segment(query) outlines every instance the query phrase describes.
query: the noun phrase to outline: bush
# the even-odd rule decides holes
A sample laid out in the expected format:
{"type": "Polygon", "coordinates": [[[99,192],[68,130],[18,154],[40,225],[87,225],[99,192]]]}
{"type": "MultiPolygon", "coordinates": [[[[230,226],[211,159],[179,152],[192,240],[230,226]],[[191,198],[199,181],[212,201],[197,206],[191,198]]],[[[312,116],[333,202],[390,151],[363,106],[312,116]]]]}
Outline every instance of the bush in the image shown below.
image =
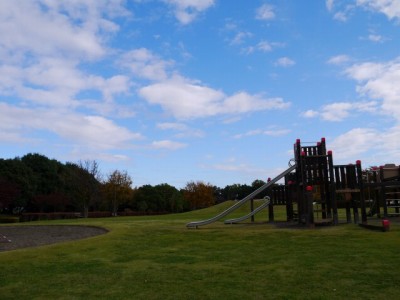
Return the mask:
{"type": "Polygon", "coordinates": [[[89,218],[98,218],[111,217],[112,215],[111,211],[96,211],[92,212],[89,212],[88,215],[89,218]]]}
{"type": "Polygon", "coordinates": [[[21,222],[37,221],[42,220],[47,220],[68,219],[80,218],[81,214],[76,212],[56,212],[52,213],[23,213],[20,218],[21,222]]]}
{"type": "Polygon", "coordinates": [[[0,216],[0,223],[18,223],[20,221],[20,217],[16,216],[0,216]]]}

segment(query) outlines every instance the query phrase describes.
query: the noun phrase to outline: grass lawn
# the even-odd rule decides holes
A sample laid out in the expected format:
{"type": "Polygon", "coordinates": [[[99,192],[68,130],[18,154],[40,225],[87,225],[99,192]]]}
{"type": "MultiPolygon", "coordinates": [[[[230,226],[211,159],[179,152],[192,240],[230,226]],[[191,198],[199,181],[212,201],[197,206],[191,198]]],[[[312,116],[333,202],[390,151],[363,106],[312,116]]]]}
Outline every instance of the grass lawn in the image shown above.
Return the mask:
{"type": "Polygon", "coordinates": [[[224,204],[209,209],[182,214],[146,217],[124,217],[97,219],[85,219],[24,223],[28,225],[39,224],[77,224],[103,226],[111,231],[107,234],[77,241],[0,253],[0,299],[221,299],[399,299],[400,242],[400,225],[393,223],[389,232],[370,231],[352,224],[312,229],[279,229],[270,224],[253,224],[225,225],[219,222],[197,229],[187,229],[185,223],[210,217],[224,208],[224,204]]]}

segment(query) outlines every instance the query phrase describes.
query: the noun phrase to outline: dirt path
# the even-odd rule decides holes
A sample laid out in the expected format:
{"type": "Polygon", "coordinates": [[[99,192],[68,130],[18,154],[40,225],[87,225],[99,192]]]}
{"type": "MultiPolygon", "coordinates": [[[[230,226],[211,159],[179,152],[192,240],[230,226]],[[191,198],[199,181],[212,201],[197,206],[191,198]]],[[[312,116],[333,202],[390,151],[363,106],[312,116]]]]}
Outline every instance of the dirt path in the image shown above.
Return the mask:
{"type": "Polygon", "coordinates": [[[65,241],[82,239],[98,235],[104,234],[108,232],[105,228],[90,226],[53,225],[49,226],[45,225],[28,225],[26,226],[0,226],[0,251],[7,251],[21,248],[41,246],[65,241]]]}

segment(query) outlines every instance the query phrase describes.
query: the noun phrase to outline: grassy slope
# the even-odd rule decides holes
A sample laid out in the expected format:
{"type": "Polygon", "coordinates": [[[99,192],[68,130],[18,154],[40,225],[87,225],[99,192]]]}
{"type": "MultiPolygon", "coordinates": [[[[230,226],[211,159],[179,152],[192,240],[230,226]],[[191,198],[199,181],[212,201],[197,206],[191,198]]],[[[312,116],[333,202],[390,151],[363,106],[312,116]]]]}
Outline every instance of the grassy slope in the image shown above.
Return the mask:
{"type": "Polygon", "coordinates": [[[223,204],[212,208],[184,214],[152,217],[129,217],[49,222],[44,224],[86,224],[103,226],[109,229],[110,233],[84,240],[28,249],[0,253],[0,299],[245,299],[353,299],[357,298],[374,299],[394,299],[398,297],[398,282],[400,231],[399,225],[393,225],[389,233],[372,232],[351,224],[313,230],[277,229],[268,224],[248,225],[224,225],[220,222],[195,230],[189,230],[184,226],[187,222],[213,216],[228,204],[223,204]]]}

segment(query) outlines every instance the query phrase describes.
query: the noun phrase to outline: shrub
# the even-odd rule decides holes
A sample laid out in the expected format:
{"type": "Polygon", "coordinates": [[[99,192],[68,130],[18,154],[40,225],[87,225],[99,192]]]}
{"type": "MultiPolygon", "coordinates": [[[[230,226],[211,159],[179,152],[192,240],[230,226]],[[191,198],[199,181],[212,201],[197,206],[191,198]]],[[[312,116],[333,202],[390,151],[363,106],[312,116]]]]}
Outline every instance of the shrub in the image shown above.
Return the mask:
{"type": "Polygon", "coordinates": [[[68,219],[80,218],[81,214],[76,212],[56,212],[52,213],[23,213],[20,218],[21,222],[37,221],[42,220],[47,220],[68,219]]]}
{"type": "Polygon", "coordinates": [[[20,220],[21,219],[17,216],[0,216],[0,223],[18,223],[20,220]]]}

